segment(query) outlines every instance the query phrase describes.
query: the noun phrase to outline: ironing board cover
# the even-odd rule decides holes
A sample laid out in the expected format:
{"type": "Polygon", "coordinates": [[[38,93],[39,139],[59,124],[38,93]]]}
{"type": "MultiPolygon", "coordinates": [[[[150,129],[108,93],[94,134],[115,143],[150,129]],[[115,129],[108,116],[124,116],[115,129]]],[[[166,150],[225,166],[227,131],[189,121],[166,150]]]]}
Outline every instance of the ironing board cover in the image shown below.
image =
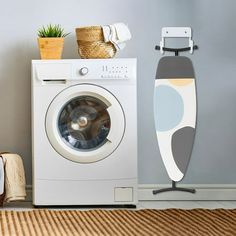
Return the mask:
{"type": "Polygon", "coordinates": [[[191,155],[195,135],[196,117],[196,93],[194,72],[191,60],[189,58],[180,56],[167,56],[161,58],[158,65],[155,83],[154,100],[154,115],[156,132],[160,153],[170,179],[174,181],[180,181],[185,175],[191,155]]]}

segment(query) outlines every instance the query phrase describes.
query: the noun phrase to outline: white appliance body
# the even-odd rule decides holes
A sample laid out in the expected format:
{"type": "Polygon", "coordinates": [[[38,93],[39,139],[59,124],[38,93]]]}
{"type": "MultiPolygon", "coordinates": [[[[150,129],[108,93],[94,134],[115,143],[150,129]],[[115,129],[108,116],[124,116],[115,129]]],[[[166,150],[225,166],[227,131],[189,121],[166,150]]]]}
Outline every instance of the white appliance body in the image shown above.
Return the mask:
{"type": "Polygon", "coordinates": [[[136,77],[136,59],[80,59],[76,60],[32,60],[32,127],[33,159],[33,204],[37,206],[54,205],[135,205],[137,201],[137,110],[136,77]]]}

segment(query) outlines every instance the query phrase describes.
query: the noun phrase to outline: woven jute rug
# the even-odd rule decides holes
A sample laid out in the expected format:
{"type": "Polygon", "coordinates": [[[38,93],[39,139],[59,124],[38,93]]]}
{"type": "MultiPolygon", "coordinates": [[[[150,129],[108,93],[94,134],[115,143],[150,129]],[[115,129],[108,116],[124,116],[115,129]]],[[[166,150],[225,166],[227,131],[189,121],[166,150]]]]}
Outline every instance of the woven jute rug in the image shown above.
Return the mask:
{"type": "Polygon", "coordinates": [[[75,236],[79,235],[84,236],[139,236],[150,236],[154,235],[161,236],[222,236],[236,236],[236,210],[222,210],[224,209],[210,210],[201,209],[187,210],[170,209],[166,210],[140,210],[136,211],[130,210],[91,210],[87,211],[69,210],[60,211],[50,210],[41,210],[23,211],[19,212],[15,211],[0,211],[0,236],[14,235],[19,236],[23,235],[28,236],[75,236]]]}

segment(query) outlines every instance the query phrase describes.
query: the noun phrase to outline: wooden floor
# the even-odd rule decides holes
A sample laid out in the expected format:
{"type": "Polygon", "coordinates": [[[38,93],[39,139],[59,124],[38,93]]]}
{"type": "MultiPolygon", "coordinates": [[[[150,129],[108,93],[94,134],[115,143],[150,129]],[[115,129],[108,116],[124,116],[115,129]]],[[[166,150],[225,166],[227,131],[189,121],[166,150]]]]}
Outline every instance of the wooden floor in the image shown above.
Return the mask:
{"type": "MultiPolygon", "coordinates": [[[[170,208],[187,209],[201,208],[210,209],[222,208],[227,209],[236,209],[236,201],[140,201],[138,204],[136,209],[168,209],[170,208]]],[[[24,210],[32,210],[33,208],[32,203],[30,202],[16,202],[14,203],[9,203],[5,204],[2,210],[15,210],[19,211],[24,210]]],[[[81,208],[77,207],[79,208],[69,208],[70,209],[77,209],[84,210],[93,209],[92,207],[90,208],[81,208]]],[[[55,208],[60,210],[61,210],[61,208],[55,208]]],[[[63,209],[67,209],[67,208],[63,208],[63,209]]]]}

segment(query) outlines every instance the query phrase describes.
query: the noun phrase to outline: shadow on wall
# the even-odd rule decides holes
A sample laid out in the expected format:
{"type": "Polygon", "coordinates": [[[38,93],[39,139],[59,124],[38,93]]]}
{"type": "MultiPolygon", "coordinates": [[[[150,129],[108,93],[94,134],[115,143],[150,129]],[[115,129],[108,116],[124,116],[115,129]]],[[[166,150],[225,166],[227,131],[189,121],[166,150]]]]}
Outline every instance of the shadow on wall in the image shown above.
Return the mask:
{"type": "Polygon", "coordinates": [[[0,68],[1,72],[0,77],[0,97],[1,95],[0,104],[1,117],[0,128],[0,151],[8,151],[17,153],[22,156],[26,172],[27,183],[31,182],[31,116],[31,64],[31,59],[38,57],[37,47],[36,49],[33,44],[26,41],[16,41],[0,51],[0,57],[1,63],[0,68]]]}
{"type": "Polygon", "coordinates": [[[65,40],[64,48],[62,56],[65,59],[79,59],[80,57],[78,53],[78,48],[76,38],[75,32],[73,32],[75,31],[71,32],[71,34],[66,37],[65,40]]]}

